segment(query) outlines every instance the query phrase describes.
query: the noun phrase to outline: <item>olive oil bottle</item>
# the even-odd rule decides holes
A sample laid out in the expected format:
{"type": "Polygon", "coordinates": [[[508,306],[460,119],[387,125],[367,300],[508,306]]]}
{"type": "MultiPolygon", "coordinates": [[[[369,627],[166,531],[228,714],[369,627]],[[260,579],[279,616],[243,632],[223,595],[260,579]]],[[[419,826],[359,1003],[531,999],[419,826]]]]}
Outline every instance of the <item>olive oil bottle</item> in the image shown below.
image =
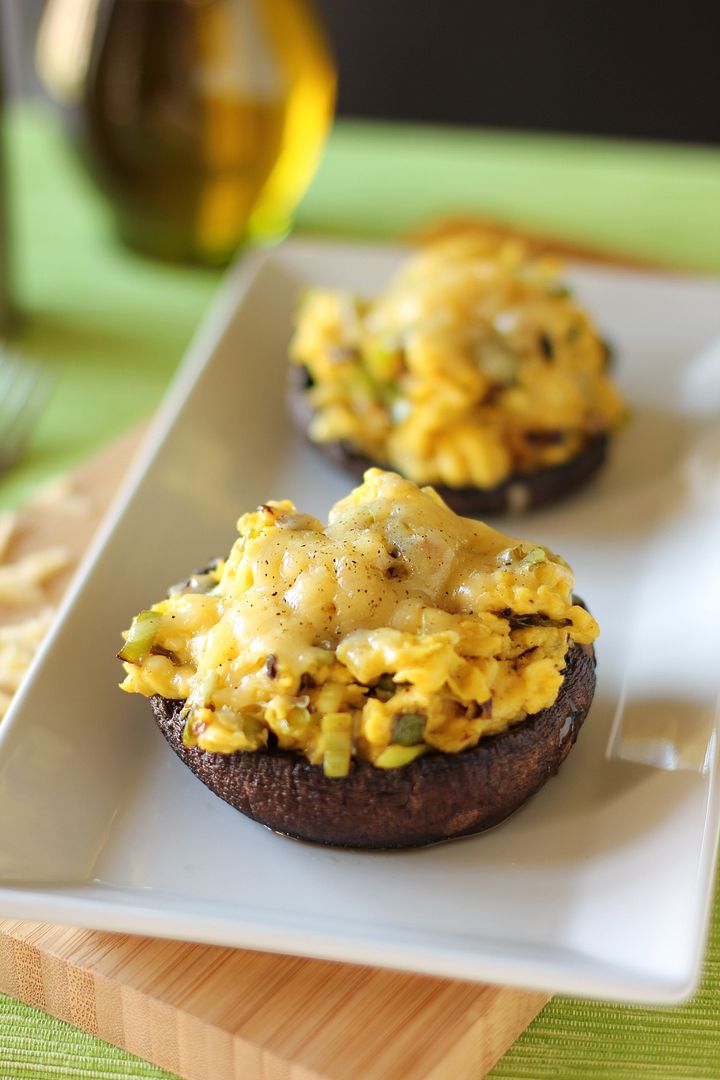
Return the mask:
{"type": "Polygon", "coordinates": [[[243,243],[276,237],[288,230],[295,207],[312,176],[333,115],[336,73],[322,29],[308,0],[48,0],[37,42],[38,71],[52,96],[65,107],[68,123],[85,163],[112,204],[120,235],[135,248],[162,258],[225,263],[243,243]]]}

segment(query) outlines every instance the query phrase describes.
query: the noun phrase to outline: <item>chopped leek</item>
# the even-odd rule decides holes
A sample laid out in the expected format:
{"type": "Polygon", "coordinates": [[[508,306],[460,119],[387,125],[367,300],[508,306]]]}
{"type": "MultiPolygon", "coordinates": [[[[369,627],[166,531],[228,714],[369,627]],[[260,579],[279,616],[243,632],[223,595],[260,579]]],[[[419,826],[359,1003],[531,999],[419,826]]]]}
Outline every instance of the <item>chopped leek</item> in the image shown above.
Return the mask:
{"type": "Polygon", "coordinates": [[[398,339],[391,337],[373,340],[366,349],[364,359],[368,372],[373,379],[383,383],[392,382],[399,374],[402,363],[402,348],[398,339]]]}
{"type": "Polygon", "coordinates": [[[377,767],[389,769],[402,767],[408,764],[429,750],[429,746],[425,744],[413,746],[403,746],[395,744],[391,744],[375,759],[374,764],[377,767]]]}
{"type": "Polygon", "coordinates": [[[375,688],[375,695],[380,701],[385,702],[389,700],[394,694],[397,688],[392,676],[388,674],[384,674],[380,678],[375,688]]]}
{"type": "Polygon", "coordinates": [[[396,716],[393,721],[392,735],[394,743],[404,746],[413,746],[422,743],[426,719],[424,715],[417,713],[409,713],[396,716]]]}
{"type": "Polygon", "coordinates": [[[161,614],[152,610],[145,610],[136,615],[127,634],[124,646],[118,654],[118,658],[124,661],[135,664],[141,664],[149,654],[155,639],[162,618],[161,614]]]}
{"type": "Polygon", "coordinates": [[[350,713],[331,713],[322,718],[323,771],[325,776],[329,778],[338,778],[346,776],[349,772],[352,746],[352,722],[350,713]]]}
{"type": "Polygon", "coordinates": [[[546,561],[548,557],[546,552],[543,548],[537,547],[533,549],[523,558],[522,563],[527,566],[531,566],[546,561]]]}
{"type": "Polygon", "coordinates": [[[317,711],[321,714],[334,714],[337,710],[344,696],[344,687],[337,683],[329,682],[323,685],[317,697],[315,704],[317,711]]]}

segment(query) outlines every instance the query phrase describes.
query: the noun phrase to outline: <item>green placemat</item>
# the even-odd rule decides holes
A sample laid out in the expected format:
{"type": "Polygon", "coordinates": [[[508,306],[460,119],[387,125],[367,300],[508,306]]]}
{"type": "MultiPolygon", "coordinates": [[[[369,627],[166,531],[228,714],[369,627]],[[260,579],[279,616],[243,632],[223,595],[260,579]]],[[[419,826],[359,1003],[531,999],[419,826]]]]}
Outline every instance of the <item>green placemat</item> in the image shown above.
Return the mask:
{"type": "Polygon", "coordinates": [[[0,1080],[47,1080],[65,1078],[81,1078],[89,1080],[137,1080],[141,1078],[170,1078],[169,1074],[148,1063],[7,996],[0,994],[0,1080]]]}
{"type": "Polygon", "coordinates": [[[475,212],[506,222],[521,224],[585,244],[701,272],[720,272],[720,149],[574,137],[346,122],[336,127],[323,164],[300,210],[299,225],[319,232],[383,237],[411,232],[434,217],[475,212]]]}
{"type": "MultiPolygon", "coordinates": [[[[564,235],[570,239],[702,271],[720,272],[720,151],[547,136],[443,130],[343,122],[336,127],[320,171],[300,210],[299,225],[307,231],[372,236],[403,234],[434,216],[473,211],[564,235]]],[[[26,110],[11,116],[10,136],[15,285],[25,315],[18,334],[23,349],[57,371],[57,391],[36,432],[22,467],[0,481],[0,506],[18,502],[38,482],[82,459],[154,409],[218,281],[217,273],[150,263],[115,245],[106,211],[77,169],[53,120],[41,111],[26,110]]],[[[640,1009],[555,998],[492,1072],[495,1079],[628,1080],[643,1078],[720,1080],[720,930],[717,904],[703,986],[693,1002],[680,1009],[640,1009]]],[[[7,1080],[77,1077],[90,1078],[169,1077],[166,1073],[10,999],[0,996],[0,1078],[7,1080]]]]}

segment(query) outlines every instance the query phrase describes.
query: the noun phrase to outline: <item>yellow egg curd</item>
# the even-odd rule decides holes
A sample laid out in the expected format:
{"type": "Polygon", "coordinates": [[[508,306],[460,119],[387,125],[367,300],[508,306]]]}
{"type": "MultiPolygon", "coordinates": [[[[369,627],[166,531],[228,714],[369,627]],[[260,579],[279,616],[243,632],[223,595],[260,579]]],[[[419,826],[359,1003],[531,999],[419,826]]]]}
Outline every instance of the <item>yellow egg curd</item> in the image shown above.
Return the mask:
{"type": "Polygon", "coordinates": [[[309,385],[306,392],[314,413],[308,435],[318,443],[339,441],[381,465],[394,468],[418,483],[490,488],[517,473],[560,464],[581,453],[590,438],[614,430],[624,417],[624,403],[607,374],[608,351],[588,315],[558,280],[558,267],[550,259],[532,257],[521,243],[468,234],[434,244],[410,260],[383,294],[371,302],[340,291],[309,289],[301,303],[290,351],[292,361],[306,369],[309,385]]]}
{"type": "Polygon", "coordinates": [[[574,575],[566,563],[544,547],[515,539],[452,512],[431,488],[423,489],[393,473],[371,468],[358,488],[331,509],[327,526],[285,501],[271,502],[238,520],[239,536],[226,560],[187,582],[134,619],[120,654],[126,673],[123,690],[185,701],[185,744],[213,752],[256,751],[272,745],[299,752],[331,776],[346,776],[353,756],[381,767],[400,767],[429,750],[457,753],[555,703],[570,645],[592,643],[599,630],[593,617],[573,600],[574,575]]]}

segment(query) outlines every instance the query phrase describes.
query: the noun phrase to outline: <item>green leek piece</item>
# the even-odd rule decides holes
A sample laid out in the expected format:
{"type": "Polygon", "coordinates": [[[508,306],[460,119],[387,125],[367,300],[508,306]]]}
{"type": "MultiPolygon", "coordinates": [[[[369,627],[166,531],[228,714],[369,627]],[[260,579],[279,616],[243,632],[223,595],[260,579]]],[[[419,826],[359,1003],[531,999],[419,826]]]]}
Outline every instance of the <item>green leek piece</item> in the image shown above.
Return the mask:
{"type": "Polygon", "coordinates": [[[321,727],[324,736],[331,733],[350,733],[351,729],[351,715],[347,712],[332,712],[322,716],[321,727]]]}
{"type": "Polygon", "coordinates": [[[352,394],[358,394],[373,398],[378,397],[378,384],[369,373],[363,370],[358,370],[353,372],[347,384],[352,394]]]}
{"type": "Polygon", "coordinates": [[[365,352],[364,361],[370,375],[373,379],[383,383],[388,383],[393,381],[399,373],[402,354],[398,339],[390,338],[371,341],[365,352]]]}
{"type": "Polygon", "coordinates": [[[497,556],[498,563],[503,566],[509,566],[515,563],[522,569],[548,560],[548,553],[543,547],[536,547],[528,551],[522,543],[514,547],[506,549],[497,556]]]}
{"type": "Polygon", "coordinates": [[[250,714],[240,713],[237,718],[239,722],[239,726],[248,739],[253,739],[257,738],[267,730],[258,718],[250,714]]]}
{"type": "Polygon", "coordinates": [[[316,709],[320,714],[331,715],[335,715],[344,695],[345,689],[341,684],[328,682],[322,685],[317,697],[315,704],[316,709]]]}
{"type": "Polygon", "coordinates": [[[206,673],[201,682],[197,693],[196,704],[201,703],[206,706],[210,701],[215,691],[218,680],[218,671],[212,670],[206,673]]]}
{"type": "Polygon", "coordinates": [[[195,732],[193,731],[194,711],[188,707],[187,701],[181,711],[181,717],[184,721],[183,726],[182,740],[185,747],[190,748],[197,745],[197,738],[195,732]]]}
{"type": "Polygon", "coordinates": [[[155,639],[162,618],[161,614],[152,610],[144,610],[134,617],[124,645],[117,657],[124,661],[135,664],[141,664],[149,654],[155,639]]]}
{"type": "Polygon", "coordinates": [[[393,721],[392,734],[393,742],[402,746],[414,746],[423,742],[423,737],[426,719],[423,714],[415,713],[397,715],[393,721]]]}
{"type": "Polygon", "coordinates": [[[353,392],[373,399],[389,409],[402,397],[400,390],[393,382],[382,380],[374,377],[369,370],[364,369],[354,372],[348,383],[349,389],[353,392]]]}
{"type": "Polygon", "coordinates": [[[375,695],[381,702],[387,702],[393,696],[397,689],[395,682],[390,674],[384,674],[379,679],[374,689],[375,695]]]}
{"type": "Polygon", "coordinates": [[[191,748],[197,746],[197,740],[192,730],[192,719],[190,715],[188,715],[185,720],[183,727],[182,739],[183,745],[187,748],[191,748]]]}
{"type": "Polygon", "coordinates": [[[321,722],[323,755],[323,767],[324,775],[329,778],[337,778],[347,776],[349,772],[352,747],[352,721],[350,713],[332,713],[324,716],[321,722]]]}
{"type": "Polygon", "coordinates": [[[404,746],[395,744],[391,744],[375,759],[374,766],[387,769],[399,768],[408,764],[429,750],[429,746],[425,744],[413,746],[404,746]]]}
{"type": "Polygon", "coordinates": [[[323,755],[323,769],[324,775],[328,778],[342,778],[348,776],[350,765],[350,752],[326,750],[323,755]]]}

